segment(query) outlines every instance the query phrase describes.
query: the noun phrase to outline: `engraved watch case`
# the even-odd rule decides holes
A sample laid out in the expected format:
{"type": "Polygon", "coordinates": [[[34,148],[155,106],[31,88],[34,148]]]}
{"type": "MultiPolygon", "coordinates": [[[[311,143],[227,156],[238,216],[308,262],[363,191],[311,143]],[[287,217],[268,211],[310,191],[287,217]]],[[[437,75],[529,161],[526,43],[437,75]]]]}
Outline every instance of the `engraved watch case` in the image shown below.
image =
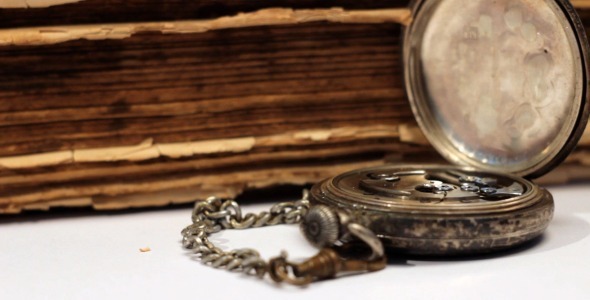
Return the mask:
{"type": "Polygon", "coordinates": [[[553,215],[553,200],[551,194],[530,181],[553,169],[569,154],[581,136],[588,118],[588,46],[583,27],[572,6],[565,0],[420,0],[412,2],[413,22],[405,29],[403,50],[406,88],[415,117],[423,132],[438,152],[456,166],[424,165],[388,165],[348,172],[316,184],[311,190],[310,199],[314,204],[323,204],[373,231],[387,247],[406,253],[433,255],[453,255],[489,252],[516,246],[539,236],[548,225],[553,215]]]}

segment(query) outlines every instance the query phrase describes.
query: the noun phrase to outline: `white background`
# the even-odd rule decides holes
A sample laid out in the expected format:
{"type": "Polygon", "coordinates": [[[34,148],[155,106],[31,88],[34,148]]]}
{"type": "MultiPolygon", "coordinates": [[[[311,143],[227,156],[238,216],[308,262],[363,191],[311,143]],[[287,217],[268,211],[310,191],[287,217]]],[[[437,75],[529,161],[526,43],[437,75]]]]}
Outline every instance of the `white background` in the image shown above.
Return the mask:
{"type": "MultiPolygon", "coordinates": [[[[256,278],[207,267],[198,262],[180,243],[180,230],[190,223],[191,207],[156,210],[149,210],[121,213],[67,212],[35,214],[0,218],[0,299],[97,299],[120,298],[149,299],[345,299],[590,299],[590,184],[585,184],[550,187],[556,202],[555,218],[541,240],[532,246],[498,255],[466,259],[447,260],[394,258],[383,271],[315,283],[305,288],[274,284],[267,278],[263,281],[256,278]],[[143,253],[138,250],[143,247],[150,247],[152,251],[143,253]]],[[[245,247],[256,247],[266,259],[275,256],[285,248],[294,260],[310,256],[316,252],[301,236],[297,227],[292,224],[272,227],[239,231],[226,231],[213,236],[212,240],[226,250],[245,247]]],[[[246,204],[246,211],[257,211],[268,208],[270,204],[246,204]]]]}

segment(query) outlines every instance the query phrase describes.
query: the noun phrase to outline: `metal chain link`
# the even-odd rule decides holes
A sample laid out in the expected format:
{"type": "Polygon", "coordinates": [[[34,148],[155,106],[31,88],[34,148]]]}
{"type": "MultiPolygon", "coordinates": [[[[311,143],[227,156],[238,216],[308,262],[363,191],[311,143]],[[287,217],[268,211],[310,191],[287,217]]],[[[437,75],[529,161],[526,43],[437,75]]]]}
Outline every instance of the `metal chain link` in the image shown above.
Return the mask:
{"type": "Polygon", "coordinates": [[[256,250],[247,248],[229,251],[223,251],[208,240],[209,235],[225,229],[246,229],[281,224],[294,224],[299,223],[309,210],[309,203],[306,189],[302,199],[297,201],[280,203],[272,206],[270,210],[256,214],[250,213],[243,215],[240,205],[233,200],[226,200],[216,197],[210,197],[204,201],[196,202],[192,215],[192,224],[183,229],[181,233],[183,237],[182,242],[185,248],[193,250],[204,264],[215,267],[257,276],[262,278],[269,270],[269,264],[262,259],[256,250]]]}

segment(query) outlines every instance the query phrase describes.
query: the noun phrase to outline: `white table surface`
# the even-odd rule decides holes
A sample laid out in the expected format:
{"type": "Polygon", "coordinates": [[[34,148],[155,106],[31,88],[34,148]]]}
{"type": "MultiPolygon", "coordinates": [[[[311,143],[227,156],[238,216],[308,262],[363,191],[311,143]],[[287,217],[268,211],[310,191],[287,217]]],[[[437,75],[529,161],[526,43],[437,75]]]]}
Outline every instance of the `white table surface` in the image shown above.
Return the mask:
{"type": "MultiPolygon", "coordinates": [[[[549,187],[556,201],[556,213],[553,221],[541,240],[533,246],[502,255],[459,260],[396,260],[383,271],[316,283],[306,288],[278,285],[255,278],[206,267],[195,260],[180,244],[180,230],[190,222],[191,207],[137,211],[130,213],[83,213],[61,212],[0,218],[0,299],[106,299],[110,298],[157,299],[439,299],[590,299],[590,183],[574,185],[549,187]],[[143,247],[150,247],[152,251],[143,253],[138,250],[143,247]]],[[[316,252],[301,236],[296,226],[285,225],[244,231],[225,231],[211,238],[224,249],[256,247],[266,259],[277,255],[283,249],[288,250],[292,259],[308,257],[316,252]]],[[[268,208],[269,204],[253,204],[246,207],[246,211],[256,211],[268,208]]]]}

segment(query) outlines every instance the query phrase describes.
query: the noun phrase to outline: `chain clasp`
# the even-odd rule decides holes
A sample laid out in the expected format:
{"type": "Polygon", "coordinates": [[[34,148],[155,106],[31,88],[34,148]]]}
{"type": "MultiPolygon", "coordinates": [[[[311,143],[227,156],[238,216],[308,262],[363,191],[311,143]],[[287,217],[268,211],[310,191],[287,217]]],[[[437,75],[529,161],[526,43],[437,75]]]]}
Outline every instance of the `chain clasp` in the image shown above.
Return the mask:
{"type": "Polygon", "coordinates": [[[330,247],[328,248],[323,248],[318,254],[303,262],[298,264],[288,262],[286,253],[284,252],[278,257],[271,259],[269,263],[269,276],[276,282],[286,282],[295,285],[302,286],[318,280],[333,278],[338,275],[370,272],[382,270],[386,267],[387,261],[384,255],[368,259],[357,259],[348,257],[348,253],[342,253],[349,251],[348,247],[330,247]]]}
{"type": "Polygon", "coordinates": [[[322,248],[318,254],[301,263],[297,264],[287,261],[287,256],[285,252],[281,253],[281,256],[271,259],[269,263],[269,275],[276,282],[285,282],[299,286],[306,285],[314,281],[336,277],[337,275],[370,272],[381,270],[385,268],[387,263],[382,243],[371,231],[360,225],[355,223],[348,223],[346,226],[349,232],[357,238],[356,241],[322,248]]]}

